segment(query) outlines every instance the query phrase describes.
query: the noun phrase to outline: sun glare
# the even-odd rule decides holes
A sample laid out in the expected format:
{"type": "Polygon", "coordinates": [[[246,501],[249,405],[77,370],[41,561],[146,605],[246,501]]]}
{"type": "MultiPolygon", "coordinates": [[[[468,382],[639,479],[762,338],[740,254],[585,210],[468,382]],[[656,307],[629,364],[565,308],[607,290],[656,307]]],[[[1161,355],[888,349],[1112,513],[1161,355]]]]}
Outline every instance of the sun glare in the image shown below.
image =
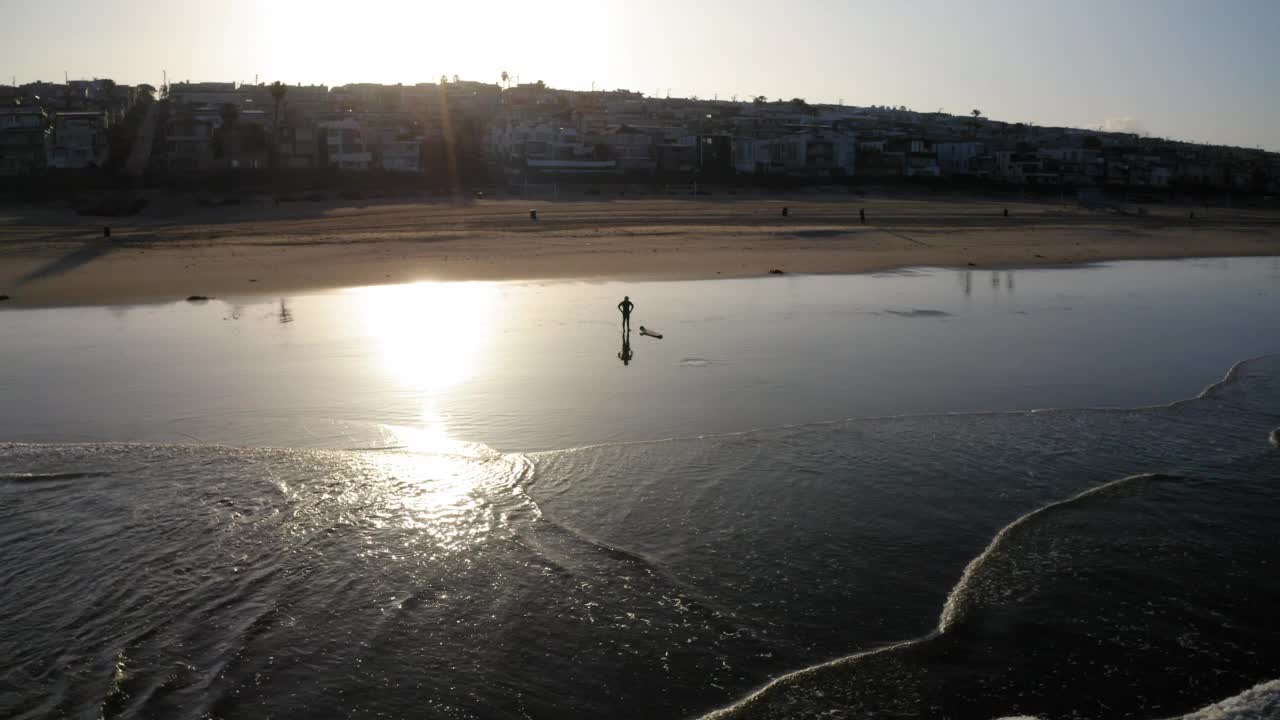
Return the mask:
{"type": "Polygon", "coordinates": [[[337,85],[354,82],[401,83],[435,82],[441,75],[496,84],[501,70],[524,74],[526,83],[539,79],[589,83],[594,76],[583,69],[582,54],[590,54],[601,78],[609,76],[599,65],[612,61],[599,53],[604,40],[595,40],[598,28],[609,26],[615,16],[612,7],[572,0],[549,13],[543,7],[517,2],[479,4],[419,2],[407,0],[367,0],[358,6],[327,0],[279,0],[263,4],[252,12],[258,40],[252,46],[257,59],[254,70],[270,80],[337,85]],[[549,32],[563,33],[575,39],[562,50],[544,40],[549,32]],[[353,16],[374,22],[348,31],[353,16]],[[555,17],[554,28],[545,26],[555,17]]]}
{"type": "Polygon", "coordinates": [[[357,298],[361,325],[368,339],[375,344],[385,371],[407,390],[418,391],[428,398],[448,389],[469,378],[483,361],[482,351],[490,338],[498,290],[492,283],[443,283],[425,282],[406,285],[360,288],[349,291],[357,298]]]}

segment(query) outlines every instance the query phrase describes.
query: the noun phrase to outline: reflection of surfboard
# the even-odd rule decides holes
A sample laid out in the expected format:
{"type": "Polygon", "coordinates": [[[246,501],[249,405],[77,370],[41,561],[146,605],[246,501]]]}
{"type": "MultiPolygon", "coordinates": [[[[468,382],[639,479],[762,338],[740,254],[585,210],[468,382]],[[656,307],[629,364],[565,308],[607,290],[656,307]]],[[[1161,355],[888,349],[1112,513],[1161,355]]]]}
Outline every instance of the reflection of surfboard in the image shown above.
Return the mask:
{"type": "Polygon", "coordinates": [[[654,331],[647,329],[641,325],[639,331],[641,335],[652,337],[658,339],[662,339],[663,335],[654,331]]]}

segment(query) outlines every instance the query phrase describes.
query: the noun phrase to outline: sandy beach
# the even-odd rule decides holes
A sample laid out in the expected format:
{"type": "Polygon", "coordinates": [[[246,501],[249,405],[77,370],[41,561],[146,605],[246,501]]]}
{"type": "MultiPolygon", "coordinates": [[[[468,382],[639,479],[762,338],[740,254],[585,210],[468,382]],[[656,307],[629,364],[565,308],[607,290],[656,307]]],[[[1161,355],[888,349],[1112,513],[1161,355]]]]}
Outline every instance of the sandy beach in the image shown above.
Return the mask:
{"type": "Polygon", "coordinates": [[[394,204],[252,203],[233,207],[157,206],[134,218],[81,217],[64,208],[0,207],[0,291],[9,306],[85,305],[180,300],[192,295],[217,296],[430,280],[603,279],[697,279],[764,275],[775,269],[788,273],[855,273],[914,266],[997,268],[1076,264],[1118,259],[1280,255],[1280,214],[1261,210],[1197,209],[1194,221],[1184,207],[1150,206],[1145,213],[1086,209],[1067,204],[828,197],[812,197],[582,200],[483,199],[456,205],[443,201],[394,204]],[[102,238],[103,225],[111,225],[111,238],[102,238]]]}

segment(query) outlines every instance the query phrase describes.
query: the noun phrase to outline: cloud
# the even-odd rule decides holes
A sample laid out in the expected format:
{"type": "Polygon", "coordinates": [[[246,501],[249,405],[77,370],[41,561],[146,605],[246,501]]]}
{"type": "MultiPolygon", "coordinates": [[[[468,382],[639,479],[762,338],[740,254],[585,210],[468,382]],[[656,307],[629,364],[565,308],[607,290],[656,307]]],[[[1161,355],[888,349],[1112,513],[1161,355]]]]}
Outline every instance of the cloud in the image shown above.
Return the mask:
{"type": "Polygon", "coordinates": [[[1101,124],[1102,131],[1111,132],[1120,132],[1141,134],[1146,132],[1146,128],[1141,121],[1131,116],[1118,116],[1105,119],[1101,124]]]}

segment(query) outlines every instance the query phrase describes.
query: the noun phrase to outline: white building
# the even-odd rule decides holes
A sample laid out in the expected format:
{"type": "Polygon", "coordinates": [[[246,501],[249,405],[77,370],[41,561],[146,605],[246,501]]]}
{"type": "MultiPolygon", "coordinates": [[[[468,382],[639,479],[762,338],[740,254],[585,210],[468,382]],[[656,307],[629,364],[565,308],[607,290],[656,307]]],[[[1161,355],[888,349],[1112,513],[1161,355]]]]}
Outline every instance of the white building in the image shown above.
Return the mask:
{"type": "Polygon", "coordinates": [[[66,169],[84,168],[91,165],[100,166],[106,159],[108,150],[106,129],[108,125],[107,115],[102,112],[69,112],[56,114],[54,118],[54,132],[47,156],[47,166],[51,168],[66,169]]]}
{"type": "Polygon", "coordinates": [[[410,139],[408,140],[396,140],[382,143],[380,147],[381,167],[386,170],[401,172],[422,172],[423,168],[422,159],[422,139],[410,139]]]}
{"type": "Polygon", "coordinates": [[[826,128],[814,127],[773,138],[736,138],[733,142],[733,164],[736,172],[749,174],[774,173],[813,177],[831,177],[852,176],[855,172],[857,141],[851,133],[835,132],[826,128]]]}
{"type": "Polygon", "coordinates": [[[372,153],[367,147],[359,121],[349,119],[324,123],[320,125],[325,136],[325,144],[328,165],[343,170],[369,170],[373,161],[372,153]]]}

